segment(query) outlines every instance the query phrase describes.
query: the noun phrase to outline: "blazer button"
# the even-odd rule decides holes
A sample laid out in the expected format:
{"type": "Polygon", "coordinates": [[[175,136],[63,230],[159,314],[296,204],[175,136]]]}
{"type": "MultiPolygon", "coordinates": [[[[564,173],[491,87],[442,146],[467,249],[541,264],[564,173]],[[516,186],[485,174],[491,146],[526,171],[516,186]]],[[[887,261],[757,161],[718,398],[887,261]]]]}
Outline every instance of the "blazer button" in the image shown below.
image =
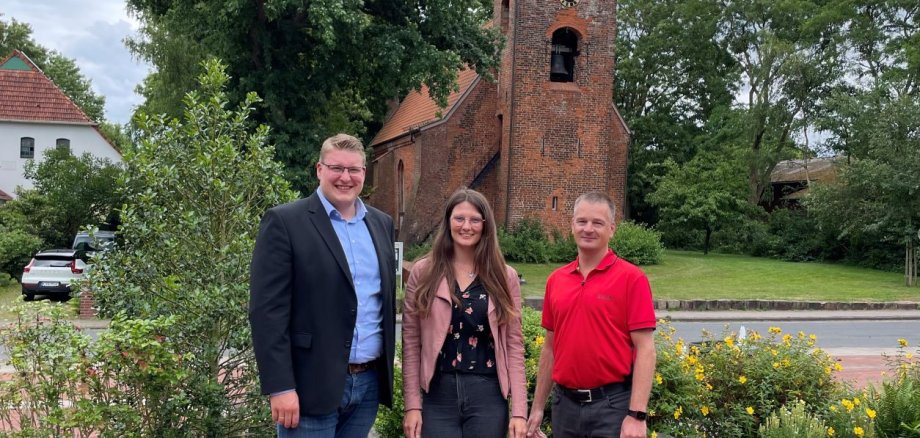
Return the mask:
{"type": "Polygon", "coordinates": [[[351,315],[355,315],[356,313],[356,309],[354,308],[353,307],[350,311],[351,315]]]}
{"type": "Polygon", "coordinates": [[[346,341],[345,343],[345,347],[348,348],[350,348],[352,343],[350,342],[352,341],[346,341]]]}

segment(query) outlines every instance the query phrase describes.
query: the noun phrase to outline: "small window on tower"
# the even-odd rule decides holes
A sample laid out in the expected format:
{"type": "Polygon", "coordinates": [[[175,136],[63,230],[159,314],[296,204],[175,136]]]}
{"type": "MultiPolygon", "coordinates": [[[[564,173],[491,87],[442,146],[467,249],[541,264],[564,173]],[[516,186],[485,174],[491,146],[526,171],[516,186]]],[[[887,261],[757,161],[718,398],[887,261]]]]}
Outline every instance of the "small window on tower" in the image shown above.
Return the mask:
{"type": "Polygon", "coordinates": [[[557,211],[558,209],[558,198],[557,196],[553,196],[551,206],[553,211],[557,211]]]}
{"type": "Polygon", "coordinates": [[[60,149],[70,150],[70,140],[66,138],[58,138],[56,141],[56,147],[60,149]]]}
{"type": "Polygon", "coordinates": [[[510,9],[509,0],[502,0],[501,5],[501,12],[500,19],[501,31],[505,34],[508,30],[510,15],[510,9]]]}
{"type": "Polygon", "coordinates": [[[550,80],[554,82],[574,82],[575,58],[578,55],[578,37],[575,31],[570,28],[561,28],[554,32],[552,38],[550,65],[550,80]]]}

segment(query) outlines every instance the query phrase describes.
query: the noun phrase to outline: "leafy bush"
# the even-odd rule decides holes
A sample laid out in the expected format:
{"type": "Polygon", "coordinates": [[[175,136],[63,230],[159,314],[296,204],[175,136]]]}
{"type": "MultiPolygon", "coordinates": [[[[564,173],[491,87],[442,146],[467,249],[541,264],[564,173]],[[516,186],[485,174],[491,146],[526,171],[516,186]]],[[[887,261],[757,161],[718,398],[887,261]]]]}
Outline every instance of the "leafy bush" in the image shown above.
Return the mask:
{"type": "Polygon", "coordinates": [[[268,208],[294,199],[296,194],[289,189],[280,165],[273,161],[274,150],[265,144],[268,128],[262,125],[252,130],[247,119],[258,98],[250,93],[236,109],[229,109],[224,87],[229,78],[217,61],[208,61],[201,79],[201,91],[187,94],[183,121],[141,115],[135,119],[141,133],[139,145],[125,153],[126,172],[118,184],[125,201],[119,233],[124,242],[96,259],[96,266],[88,275],[102,316],[124,314],[137,319],[152,319],[164,314],[175,318],[166,335],[189,354],[183,365],[189,376],[182,388],[189,401],[181,416],[191,436],[234,436],[271,433],[272,427],[267,402],[260,394],[247,314],[249,294],[249,269],[260,217],[268,208]]]}
{"type": "Polygon", "coordinates": [[[749,250],[750,255],[770,257],[790,261],[808,261],[821,260],[827,258],[833,254],[837,244],[833,236],[822,230],[816,220],[807,214],[805,210],[778,209],[770,213],[764,230],[760,233],[756,234],[750,243],[749,250]]]}
{"type": "Polygon", "coordinates": [[[617,226],[616,232],[610,242],[610,247],[616,252],[618,256],[638,265],[651,265],[659,263],[664,250],[661,240],[661,234],[658,232],[642,224],[638,224],[630,221],[625,221],[617,226]]]}
{"type": "Polygon", "coordinates": [[[878,437],[920,437],[920,363],[916,358],[920,350],[913,352],[908,351],[908,342],[901,338],[898,353],[889,359],[895,375],[894,380],[884,381],[879,388],[870,387],[867,398],[870,405],[877,415],[874,419],[874,424],[878,437]]]}
{"type": "MultiPolygon", "coordinates": [[[[377,416],[373,427],[379,438],[401,438],[404,436],[402,426],[405,406],[402,388],[402,372],[399,359],[397,360],[394,367],[394,383],[393,404],[390,408],[380,405],[377,416]]],[[[396,351],[396,357],[401,359],[401,344],[397,342],[396,351]]]]}
{"type": "Polygon", "coordinates": [[[19,319],[0,332],[0,338],[10,354],[9,364],[15,371],[0,384],[0,402],[5,408],[0,411],[0,430],[17,430],[15,436],[92,436],[113,437],[190,436],[187,423],[189,402],[183,388],[189,375],[184,366],[191,353],[179,353],[177,344],[163,335],[174,322],[173,318],[163,317],[152,320],[127,320],[121,317],[114,319],[109,329],[94,342],[66,319],[70,315],[65,306],[42,302],[13,308],[19,319]]]}
{"type": "Polygon", "coordinates": [[[414,261],[420,258],[426,254],[431,250],[431,244],[430,240],[425,242],[409,246],[404,252],[403,256],[405,261],[414,261]]]}
{"type": "Polygon", "coordinates": [[[824,438],[827,434],[827,430],[823,423],[820,419],[806,411],[806,403],[800,400],[796,400],[791,410],[784,406],[772,414],[759,428],[759,437],[764,438],[786,438],[790,437],[813,438],[824,438]]]}
{"type": "Polygon", "coordinates": [[[0,231],[0,273],[6,273],[20,281],[23,272],[23,268],[28,264],[32,257],[43,245],[42,239],[23,230],[14,230],[10,231],[0,231]]]}
{"type": "Polygon", "coordinates": [[[549,263],[549,242],[542,223],[534,218],[525,218],[518,222],[511,231],[499,230],[499,238],[501,249],[507,261],[526,263],[549,263]]]}

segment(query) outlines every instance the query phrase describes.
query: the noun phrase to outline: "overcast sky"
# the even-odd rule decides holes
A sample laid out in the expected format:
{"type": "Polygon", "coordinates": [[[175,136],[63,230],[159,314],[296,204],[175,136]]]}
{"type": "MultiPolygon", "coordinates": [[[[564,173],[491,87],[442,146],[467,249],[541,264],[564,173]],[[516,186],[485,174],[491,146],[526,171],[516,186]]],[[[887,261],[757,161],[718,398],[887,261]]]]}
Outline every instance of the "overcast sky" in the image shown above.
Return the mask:
{"type": "Polygon", "coordinates": [[[32,25],[32,38],[45,47],[59,51],[65,56],[74,59],[83,74],[91,80],[94,91],[98,94],[105,96],[105,113],[108,120],[118,123],[125,123],[129,120],[135,106],[141,103],[142,98],[134,93],[135,86],[147,75],[150,67],[132,58],[123,42],[127,36],[134,35],[138,27],[137,21],[128,16],[123,0],[3,0],[0,9],[5,22],[12,18],[32,25]]]}

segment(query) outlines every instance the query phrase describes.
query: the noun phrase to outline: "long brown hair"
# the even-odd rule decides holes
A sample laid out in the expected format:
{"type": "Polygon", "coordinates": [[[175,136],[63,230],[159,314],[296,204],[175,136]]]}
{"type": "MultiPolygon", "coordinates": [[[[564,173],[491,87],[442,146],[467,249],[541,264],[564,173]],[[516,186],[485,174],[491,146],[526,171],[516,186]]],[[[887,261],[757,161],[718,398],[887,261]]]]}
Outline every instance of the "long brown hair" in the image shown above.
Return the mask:
{"type": "Polygon", "coordinates": [[[416,306],[420,318],[426,318],[436,295],[437,289],[442,279],[446,278],[448,283],[452,288],[456,280],[452,264],[454,257],[454,242],[451,235],[452,212],[457,205],[467,202],[475,207],[484,219],[481,237],[474,250],[475,271],[479,274],[479,279],[495,305],[497,319],[502,325],[518,316],[508,286],[507,272],[504,258],[499,248],[496,227],[493,212],[486,198],[478,192],[470,189],[460,189],[449,198],[430,252],[425,256],[429,261],[426,271],[421,274],[416,301],[416,306]]]}

